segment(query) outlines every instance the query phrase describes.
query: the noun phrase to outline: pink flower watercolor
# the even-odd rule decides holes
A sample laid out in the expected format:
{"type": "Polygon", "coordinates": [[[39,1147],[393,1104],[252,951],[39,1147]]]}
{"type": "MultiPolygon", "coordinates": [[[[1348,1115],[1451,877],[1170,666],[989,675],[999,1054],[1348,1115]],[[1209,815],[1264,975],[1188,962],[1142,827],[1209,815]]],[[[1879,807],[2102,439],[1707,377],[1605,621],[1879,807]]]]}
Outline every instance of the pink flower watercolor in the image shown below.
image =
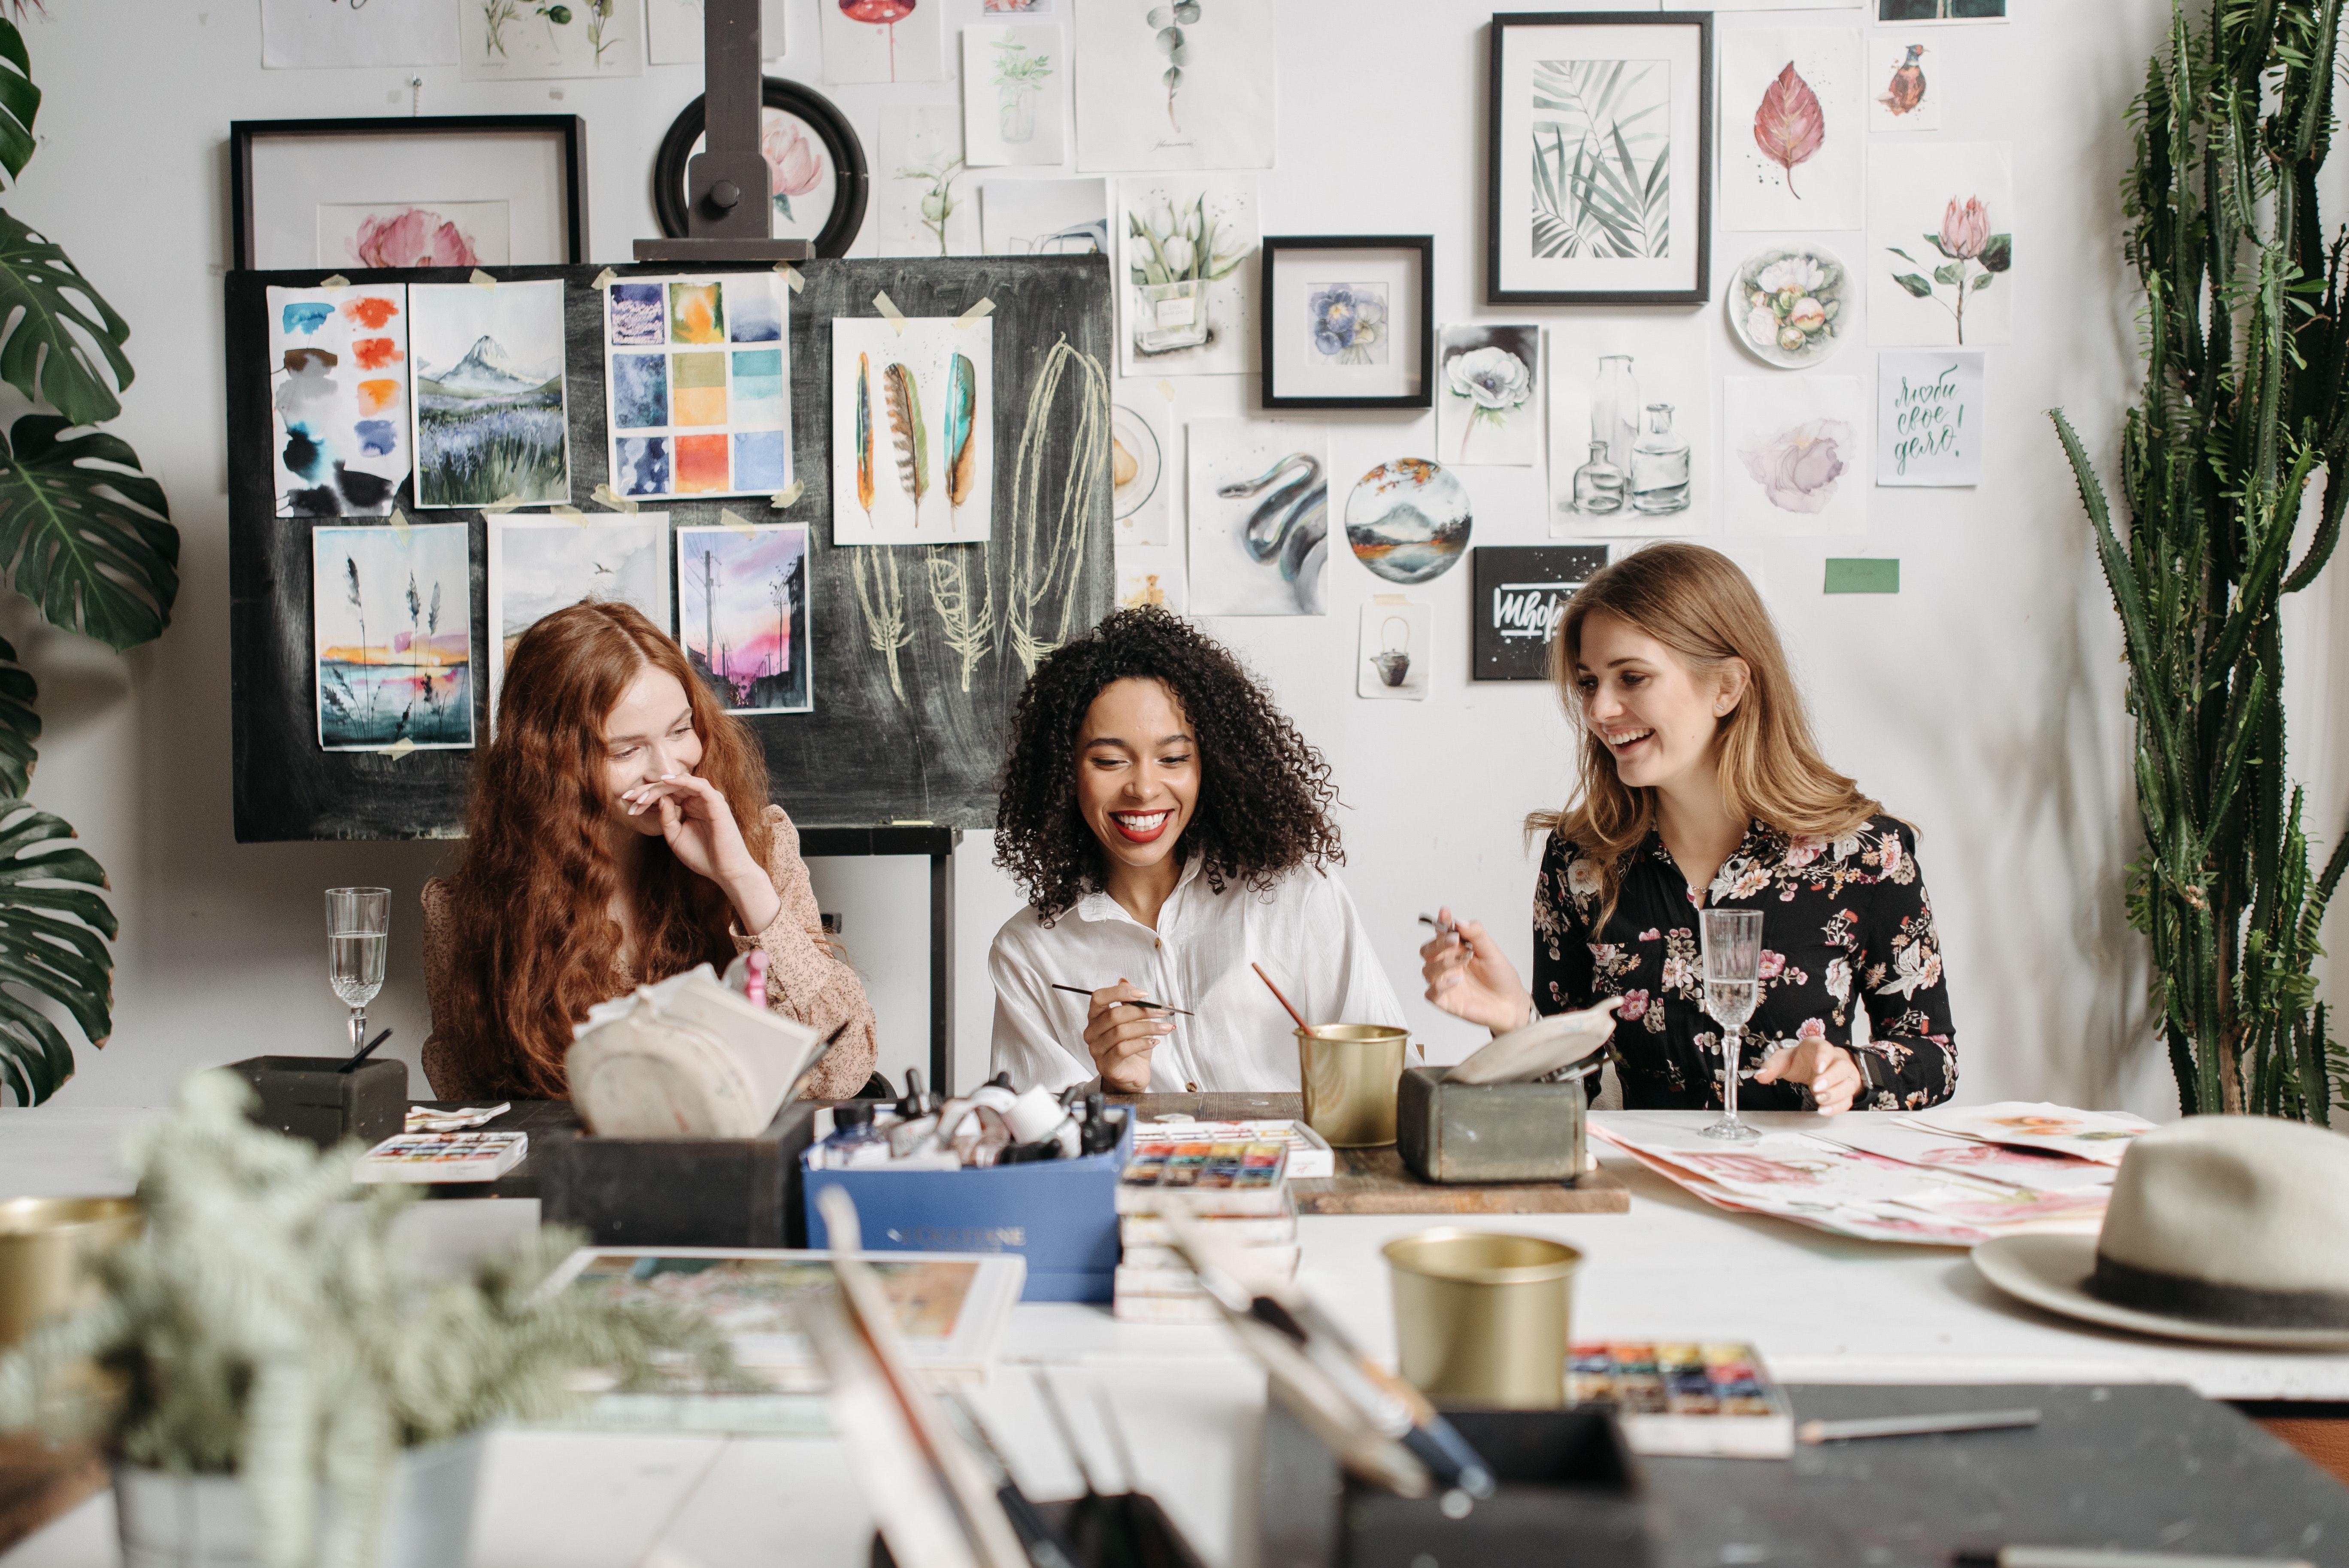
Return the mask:
{"type": "Polygon", "coordinates": [[[1785,429],[1745,447],[1740,455],[1750,475],[1763,486],[1769,503],[1784,511],[1811,515],[1822,511],[1834,497],[1837,482],[1847,468],[1843,452],[1856,444],[1855,431],[1847,421],[1823,418],[1785,429]]]}
{"type": "Polygon", "coordinates": [[[481,262],[471,238],[428,210],[411,207],[388,216],[371,215],[362,219],[351,244],[353,259],[368,267],[477,266],[481,262]]]}
{"type": "Polygon", "coordinates": [[[1948,203],[1940,229],[1940,241],[1949,254],[1957,260],[1971,260],[1979,256],[1989,239],[1990,224],[1987,212],[1978,197],[1969,196],[1961,208],[1954,196],[1948,203]]]}
{"type": "Polygon", "coordinates": [[[761,147],[772,172],[774,194],[789,197],[805,195],[820,182],[823,171],[822,158],[813,144],[792,119],[777,115],[763,129],[761,147]]]}

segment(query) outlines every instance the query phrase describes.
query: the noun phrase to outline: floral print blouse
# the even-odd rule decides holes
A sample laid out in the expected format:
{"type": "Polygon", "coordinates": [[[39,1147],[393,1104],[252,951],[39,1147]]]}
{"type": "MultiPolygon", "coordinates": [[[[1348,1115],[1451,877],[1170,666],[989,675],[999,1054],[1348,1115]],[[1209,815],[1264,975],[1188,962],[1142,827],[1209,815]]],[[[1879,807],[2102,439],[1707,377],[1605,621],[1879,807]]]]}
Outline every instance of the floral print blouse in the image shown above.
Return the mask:
{"type": "MultiPolygon", "coordinates": [[[[1743,1037],[1743,1064],[1749,1072],[1782,1046],[1817,1037],[1853,1050],[1865,1080],[1854,1109],[1915,1109],[1947,1100],[1956,1085],[1956,1052],[1940,945],[1909,827],[1880,815],[1844,839],[1792,838],[1756,820],[1713,879],[1707,906],[1755,908],[1764,912],[1763,997],[1743,1037]],[[1858,1006],[1868,1009],[1871,1039],[1854,1048],[1850,1024],[1858,1006]]],[[[1722,1029],[1703,1010],[1697,898],[1654,830],[1625,858],[1617,903],[1603,931],[1593,930],[1602,899],[1598,864],[1553,833],[1547,844],[1534,902],[1534,996],[1542,1014],[1587,1007],[1607,995],[1621,997],[1614,1039],[1627,1108],[1697,1109],[1721,1106],[1722,1029]]],[[[1741,1109],[1809,1109],[1807,1086],[1740,1079],[1741,1109]]]]}

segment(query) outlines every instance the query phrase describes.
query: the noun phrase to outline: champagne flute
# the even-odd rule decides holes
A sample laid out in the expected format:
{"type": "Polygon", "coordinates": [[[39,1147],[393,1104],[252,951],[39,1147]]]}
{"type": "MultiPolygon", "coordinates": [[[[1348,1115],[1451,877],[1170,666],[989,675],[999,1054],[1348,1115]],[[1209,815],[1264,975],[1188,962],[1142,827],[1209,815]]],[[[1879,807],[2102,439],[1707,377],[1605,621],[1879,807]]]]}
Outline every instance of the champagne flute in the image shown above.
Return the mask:
{"type": "Polygon", "coordinates": [[[365,1009],[382,986],[386,965],[390,892],[384,888],[351,887],[326,890],[325,896],[330,953],[330,983],[336,994],[350,1008],[348,1056],[356,1056],[365,1040],[365,1009]]]}
{"type": "Polygon", "coordinates": [[[1756,1009],[1759,999],[1764,915],[1758,910],[1707,909],[1702,912],[1702,974],[1706,1013],[1723,1026],[1723,1115],[1701,1130],[1704,1136],[1731,1140],[1750,1140],[1761,1136],[1754,1128],[1739,1120],[1737,1108],[1744,1026],[1756,1009]]]}

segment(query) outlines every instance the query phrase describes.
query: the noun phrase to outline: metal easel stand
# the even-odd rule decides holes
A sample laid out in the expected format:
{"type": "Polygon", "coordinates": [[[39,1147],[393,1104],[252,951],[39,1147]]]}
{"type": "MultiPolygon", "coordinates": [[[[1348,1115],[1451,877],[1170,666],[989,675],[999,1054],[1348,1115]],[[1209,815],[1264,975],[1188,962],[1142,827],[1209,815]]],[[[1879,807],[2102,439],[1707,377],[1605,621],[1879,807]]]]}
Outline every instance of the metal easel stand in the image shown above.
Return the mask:
{"type": "Polygon", "coordinates": [[[771,191],[770,169],[759,145],[762,88],[761,0],[705,0],[705,150],[689,160],[687,177],[688,232],[684,237],[639,239],[634,242],[635,261],[689,263],[756,261],[805,261],[814,256],[812,241],[771,238],[771,191]]]}

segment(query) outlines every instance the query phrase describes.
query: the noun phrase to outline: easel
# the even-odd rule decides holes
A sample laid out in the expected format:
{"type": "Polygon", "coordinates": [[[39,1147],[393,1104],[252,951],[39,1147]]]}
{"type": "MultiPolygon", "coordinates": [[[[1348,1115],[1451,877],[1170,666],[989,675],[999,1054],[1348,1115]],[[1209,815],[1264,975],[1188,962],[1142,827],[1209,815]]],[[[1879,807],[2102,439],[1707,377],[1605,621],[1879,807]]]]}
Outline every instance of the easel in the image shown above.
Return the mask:
{"type": "Polygon", "coordinates": [[[929,1000],[931,1032],[927,1088],[942,1096],[954,1092],[954,851],[963,836],[960,829],[923,824],[871,827],[809,827],[799,830],[802,856],[927,855],[930,862],[930,932],[929,1000]]]}

